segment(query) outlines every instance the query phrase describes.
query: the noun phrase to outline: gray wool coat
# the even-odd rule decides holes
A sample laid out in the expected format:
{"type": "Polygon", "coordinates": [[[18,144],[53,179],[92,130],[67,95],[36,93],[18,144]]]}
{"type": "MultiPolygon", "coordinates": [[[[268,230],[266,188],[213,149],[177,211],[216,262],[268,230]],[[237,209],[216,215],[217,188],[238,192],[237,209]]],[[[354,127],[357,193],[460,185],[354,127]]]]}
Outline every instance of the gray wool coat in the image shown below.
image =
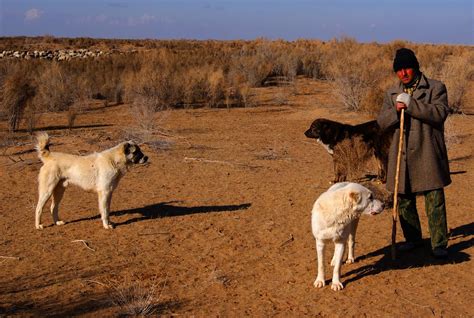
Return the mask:
{"type": "MultiPolygon", "coordinates": [[[[405,111],[405,121],[404,138],[401,161],[398,193],[404,194],[409,193],[414,193],[443,188],[451,183],[447,152],[444,136],[444,123],[449,113],[446,87],[442,82],[426,78],[423,73],[417,88],[414,92],[410,102],[405,111]]],[[[395,128],[392,142],[390,146],[386,187],[390,192],[394,193],[395,178],[399,138],[399,114],[395,108],[397,95],[403,92],[403,83],[399,84],[387,90],[381,110],[376,120],[383,130],[395,128]]]]}

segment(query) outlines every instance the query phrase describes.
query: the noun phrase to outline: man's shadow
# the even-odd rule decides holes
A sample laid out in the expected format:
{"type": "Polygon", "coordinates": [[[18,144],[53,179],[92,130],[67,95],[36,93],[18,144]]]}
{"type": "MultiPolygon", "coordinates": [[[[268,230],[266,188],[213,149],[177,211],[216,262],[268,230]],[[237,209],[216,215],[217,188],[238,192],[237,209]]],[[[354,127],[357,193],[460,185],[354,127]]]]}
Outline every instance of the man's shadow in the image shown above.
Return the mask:
{"type": "Polygon", "coordinates": [[[473,246],[474,246],[474,222],[461,226],[451,230],[449,240],[468,238],[454,244],[448,244],[449,257],[446,259],[437,259],[432,256],[430,239],[423,239],[423,245],[411,251],[402,253],[397,251],[396,255],[396,259],[392,261],[391,252],[391,244],[380,249],[357,258],[360,260],[368,259],[382,254],[382,258],[375,262],[375,264],[369,264],[350,271],[342,275],[349,278],[344,282],[350,283],[371,275],[375,275],[387,270],[399,270],[430,266],[438,266],[448,264],[456,264],[468,261],[470,260],[470,255],[462,251],[473,246]]]}
{"type": "MultiPolygon", "coordinates": [[[[188,207],[184,206],[172,205],[177,203],[181,203],[183,201],[171,201],[169,202],[164,202],[150,205],[138,208],[111,212],[109,216],[119,216],[140,214],[140,216],[129,219],[123,222],[114,223],[115,226],[121,226],[145,220],[166,217],[182,216],[187,215],[203,213],[226,212],[244,211],[250,207],[252,203],[247,203],[231,205],[221,205],[199,206],[188,207]]],[[[99,219],[99,215],[96,216],[78,219],[68,222],[71,223],[99,219]]]]}

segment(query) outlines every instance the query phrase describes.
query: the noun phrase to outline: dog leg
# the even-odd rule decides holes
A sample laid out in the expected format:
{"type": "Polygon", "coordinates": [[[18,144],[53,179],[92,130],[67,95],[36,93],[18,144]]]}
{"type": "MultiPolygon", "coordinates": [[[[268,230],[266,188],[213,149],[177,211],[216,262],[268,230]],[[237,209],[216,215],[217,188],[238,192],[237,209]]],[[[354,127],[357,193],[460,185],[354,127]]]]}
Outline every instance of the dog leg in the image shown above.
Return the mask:
{"type": "Polygon", "coordinates": [[[346,264],[350,264],[355,262],[355,258],[354,254],[356,241],[355,242],[357,226],[358,227],[359,220],[358,218],[354,220],[353,220],[350,225],[350,230],[348,238],[348,253],[347,257],[346,264]]]}
{"type": "Polygon", "coordinates": [[[99,206],[99,210],[101,215],[101,219],[103,224],[104,229],[112,229],[115,227],[110,223],[109,218],[109,213],[112,193],[108,191],[98,191],[99,206]]]}
{"type": "Polygon", "coordinates": [[[53,221],[56,225],[62,225],[66,224],[63,221],[59,220],[58,211],[59,205],[65,191],[65,187],[62,184],[58,183],[54,189],[52,196],[52,201],[50,210],[52,215],[53,221]]]}
{"type": "Polygon", "coordinates": [[[345,242],[335,242],[335,247],[334,256],[336,261],[334,266],[332,282],[331,287],[332,290],[337,291],[342,290],[344,287],[342,283],[340,281],[340,273],[341,265],[345,247],[345,242]]]}
{"type": "Polygon", "coordinates": [[[40,182],[39,191],[39,196],[37,205],[35,213],[35,225],[36,229],[41,230],[43,229],[43,225],[41,223],[41,217],[43,208],[46,203],[51,196],[54,188],[55,184],[48,186],[45,190],[45,186],[43,186],[40,182]]]}
{"type": "Polygon", "coordinates": [[[342,182],[346,181],[347,177],[347,169],[344,162],[339,158],[333,156],[334,172],[334,183],[342,182]]]}
{"type": "Polygon", "coordinates": [[[325,285],[324,272],[324,259],[323,261],[325,245],[324,241],[316,239],[317,260],[318,267],[317,270],[317,277],[313,284],[315,288],[321,288],[325,285]]]}

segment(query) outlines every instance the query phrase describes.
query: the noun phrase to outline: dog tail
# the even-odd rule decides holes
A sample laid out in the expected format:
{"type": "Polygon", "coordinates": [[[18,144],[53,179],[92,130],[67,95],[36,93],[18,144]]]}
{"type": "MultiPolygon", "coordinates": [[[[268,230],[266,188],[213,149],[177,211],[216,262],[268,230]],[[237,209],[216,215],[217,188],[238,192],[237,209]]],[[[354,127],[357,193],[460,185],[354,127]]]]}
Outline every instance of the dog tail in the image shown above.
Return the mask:
{"type": "Polygon", "coordinates": [[[45,132],[40,132],[36,134],[36,138],[37,142],[35,147],[38,153],[38,157],[42,160],[45,157],[49,156],[50,152],[49,147],[49,137],[47,133],[45,132]]]}

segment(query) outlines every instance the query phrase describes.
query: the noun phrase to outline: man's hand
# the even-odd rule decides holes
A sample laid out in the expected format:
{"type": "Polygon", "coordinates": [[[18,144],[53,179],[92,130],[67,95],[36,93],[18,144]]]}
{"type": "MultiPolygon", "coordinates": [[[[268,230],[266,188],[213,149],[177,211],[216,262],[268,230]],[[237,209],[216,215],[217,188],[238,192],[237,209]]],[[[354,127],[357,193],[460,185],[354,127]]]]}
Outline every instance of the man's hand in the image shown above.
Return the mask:
{"type": "Polygon", "coordinates": [[[409,104],[411,100],[411,96],[409,94],[405,93],[402,93],[397,96],[396,101],[397,101],[396,106],[397,112],[399,112],[403,109],[407,109],[407,107],[409,104]]]}
{"type": "Polygon", "coordinates": [[[407,109],[407,107],[404,103],[400,102],[397,102],[396,107],[397,112],[399,112],[403,109],[407,109]]]}

